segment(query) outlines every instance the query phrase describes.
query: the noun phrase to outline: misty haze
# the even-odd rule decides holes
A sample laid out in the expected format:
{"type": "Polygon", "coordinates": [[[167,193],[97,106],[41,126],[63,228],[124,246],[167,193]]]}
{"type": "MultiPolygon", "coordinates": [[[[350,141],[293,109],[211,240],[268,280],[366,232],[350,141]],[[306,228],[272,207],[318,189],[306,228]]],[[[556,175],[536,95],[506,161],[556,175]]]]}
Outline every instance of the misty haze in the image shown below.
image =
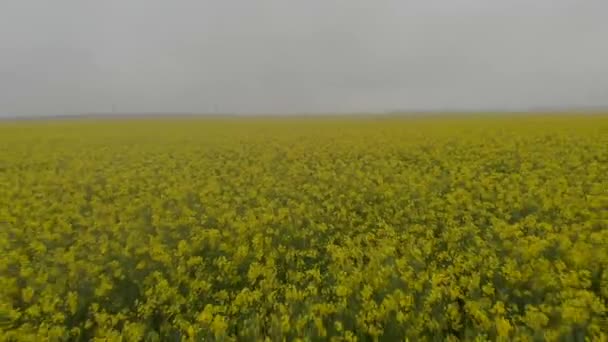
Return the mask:
{"type": "Polygon", "coordinates": [[[86,2],[61,0],[49,2],[5,0],[0,5],[0,113],[4,116],[96,113],[115,110],[124,113],[162,112],[208,113],[212,112],[243,113],[368,112],[426,110],[511,110],[603,107],[608,104],[608,45],[604,43],[608,25],[605,19],[608,3],[600,0],[482,1],[478,0],[440,1],[308,1],[295,3],[275,0],[259,1],[176,1],[144,0],[86,2]]]}
{"type": "Polygon", "coordinates": [[[282,0],[120,0],[0,0],[0,341],[576,341],[608,341],[608,16],[607,0],[401,0],[282,0]]]}

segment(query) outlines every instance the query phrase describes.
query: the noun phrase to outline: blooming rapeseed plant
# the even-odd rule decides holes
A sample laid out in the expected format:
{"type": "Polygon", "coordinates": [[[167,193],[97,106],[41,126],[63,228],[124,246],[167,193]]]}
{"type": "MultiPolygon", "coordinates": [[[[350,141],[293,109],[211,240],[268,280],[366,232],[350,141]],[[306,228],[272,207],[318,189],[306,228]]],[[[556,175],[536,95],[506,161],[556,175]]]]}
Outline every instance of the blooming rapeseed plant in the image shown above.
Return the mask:
{"type": "Polygon", "coordinates": [[[387,119],[229,119],[14,122],[0,123],[0,341],[206,341],[210,340],[305,341],[546,340],[608,340],[608,117],[541,116],[527,117],[387,119]]]}

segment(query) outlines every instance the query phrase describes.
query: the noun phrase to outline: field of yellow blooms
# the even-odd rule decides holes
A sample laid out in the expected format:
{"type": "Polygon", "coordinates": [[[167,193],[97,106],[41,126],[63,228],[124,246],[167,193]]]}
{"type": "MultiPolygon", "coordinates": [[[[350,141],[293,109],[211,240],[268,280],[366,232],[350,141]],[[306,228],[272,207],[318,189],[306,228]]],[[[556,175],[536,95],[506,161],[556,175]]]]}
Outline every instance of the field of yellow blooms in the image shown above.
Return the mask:
{"type": "Polygon", "coordinates": [[[301,118],[147,119],[95,119],[0,122],[0,341],[292,341],[571,340],[608,341],[608,116],[541,115],[537,116],[301,118]]]}

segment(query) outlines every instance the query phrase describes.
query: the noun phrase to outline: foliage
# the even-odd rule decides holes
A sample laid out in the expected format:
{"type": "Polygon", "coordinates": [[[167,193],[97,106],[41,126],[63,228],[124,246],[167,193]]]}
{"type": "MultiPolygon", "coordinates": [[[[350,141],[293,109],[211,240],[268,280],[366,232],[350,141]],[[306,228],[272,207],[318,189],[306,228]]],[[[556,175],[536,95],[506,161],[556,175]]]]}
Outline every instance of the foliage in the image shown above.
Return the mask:
{"type": "Polygon", "coordinates": [[[0,340],[18,341],[65,340],[130,341],[274,340],[280,341],[451,340],[552,340],[571,339],[608,340],[608,118],[604,116],[542,116],[538,117],[301,119],[89,120],[2,123],[0,133],[0,340]]]}

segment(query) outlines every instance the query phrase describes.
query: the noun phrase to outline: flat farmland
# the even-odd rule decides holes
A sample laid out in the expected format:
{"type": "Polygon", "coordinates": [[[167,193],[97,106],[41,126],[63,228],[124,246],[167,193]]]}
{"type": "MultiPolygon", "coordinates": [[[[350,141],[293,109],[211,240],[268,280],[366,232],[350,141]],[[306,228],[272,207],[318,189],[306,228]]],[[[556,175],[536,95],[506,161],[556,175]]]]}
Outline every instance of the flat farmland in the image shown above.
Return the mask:
{"type": "Polygon", "coordinates": [[[0,341],[204,341],[269,340],[273,341],[464,340],[608,340],[608,115],[481,116],[427,117],[205,118],[78,119],[0,122],[0,341]]]}

